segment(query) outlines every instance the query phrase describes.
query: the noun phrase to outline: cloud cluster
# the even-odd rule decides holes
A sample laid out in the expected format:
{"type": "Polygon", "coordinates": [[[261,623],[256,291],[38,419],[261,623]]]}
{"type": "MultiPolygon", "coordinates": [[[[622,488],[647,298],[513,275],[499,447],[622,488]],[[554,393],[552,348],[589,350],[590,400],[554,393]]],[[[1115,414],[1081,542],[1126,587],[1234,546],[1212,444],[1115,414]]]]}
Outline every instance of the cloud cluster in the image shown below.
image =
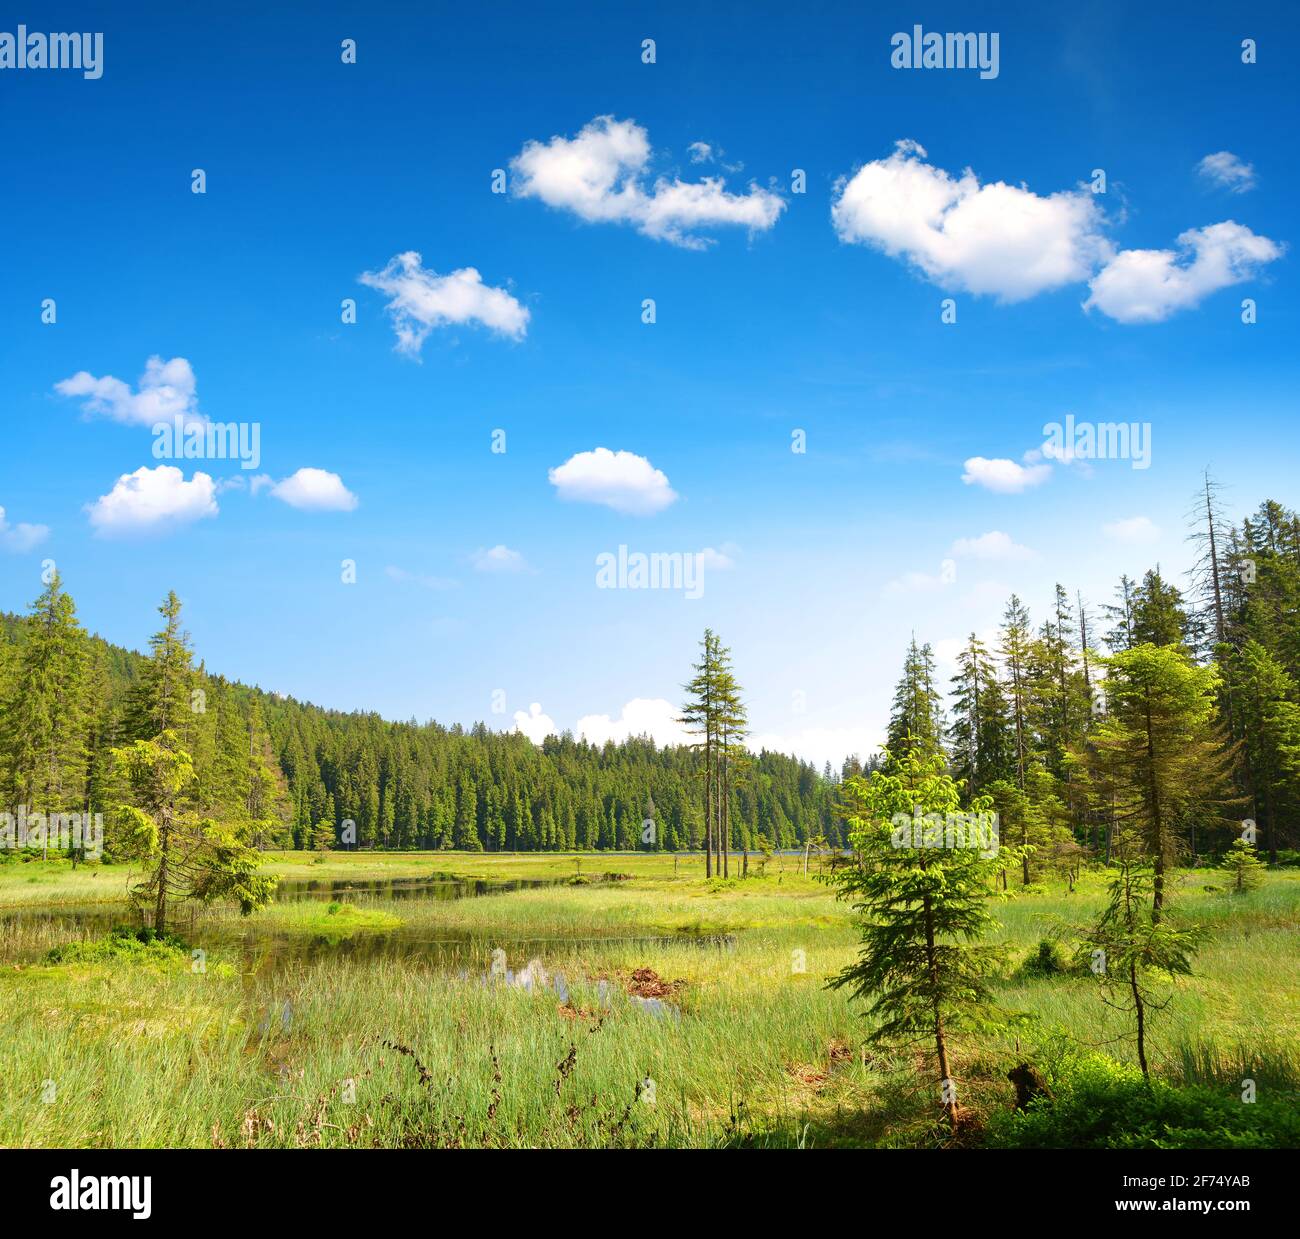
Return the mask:
{"type": "Polygon", "coordinates": [[[663,698],[635,698],[625,704],[617,719],[607,714],[593,714],[580,717],[575,728],[575,735],[597,746],[610,742],[617,744],[632,737],[649,736],[660,746],[689,743],[690,738],[686,730],[677,720],[681,709],[663,698]]]}
{"type": "MultiPolygon", "coordinates": [[[[517,197],[535,198],[554,208],[570,211],[586,222],[631,224],[644,235],[690,249],[702,249],[713,242],[696,234],[698,229],[731,226],[745,227],[752,233],[771,229],[786,206],[781,197],[752,183],[744,195],[727,192],[723,177],[705,177],[695,183],[661,177],[647,184],[651,150],[647,131],[635,122],[607,115],[594,118],[575,137],[553,136],[548,142],[528,141],[511,162],[513,191],[517,197]]],[[[695,143],[689,148],[692,162],[708,161],[714,154],[707,144],[695,143]]]]}
{"type": "MultiPolygon", "coordinates": [[[[580,717],[572,732],[577,738],[598,746],[611,742],[618,744],[632,737],[649,736],[660,746],[688,743],[690,736],[677,720],[681,710],[668,700],[660,698],[636,698],[626,702],[617,718],[607,714],[591,714],[580,717]]],[[[513,716],[515,729],[539,745],[550,735],[558,735],[562,729],[535,701],[527,712],[516,711],[513,716]]]]}
{"type": "Polygon", "coordinates": [[[547,476],[562,500],[602,504],[622,513],[632,515],[649,515],[668,507],[678,498],[665,474],[653,466],[646,458],[631,452],[598,447],[594,450],[577,453],[561,465],[550,469],[547,476]]]}
{"type": "Polygon", "coordinates": [[[187,424],[195,421],[206,424],[207,419],[197,408],[195,375],[189,361],[181,356],[165,362],[157,355],[149,358],[135,391],[125,382],[111,375],[97,377],[84,370],[55,384],[55,390],[69,398],[83,398],[83,410],[90,414],[104,415],[121,423],[150,427],[160,422],[170,423],[179,415],[187,424]]]}
{"type": "Polygon", "coordinates": [[[754,734],[747,742],[749,749],[755,752],[763,750],[791,754],[820,768],[828,761],[837,773],[847,758],[855,755],[864,761],[883,747],[886,738],[882,730],[866,727],[810,727],[786,732],[763,732],[754,734]]]}
{"type": "Polygon", "coordinates": [[[1098,310],[1125,324],[1162,322],[1179,310],[1196,307],[1208,294],[1251,278],[1266,264],[1282,256],[1283,247],[1231,220],[1210,226],[1186,231],[1177,238],[1178,250],[1126,250],[1119,253],[1089,283],[1091,294],[1084,307],[1098,310]]]}
{"type": "Polygon", "coordinates": [[[956,177],[926,162],[926,151],[914,141],[902,140],[888,158],[868,162],[840,186],[832,207],[832,221],[842,242],[869,244],[896,258],[905,259],[941,287],[994,296],[1004,302],[1016,302],[1088,277],[1105,250],[1101,215],[1090,192],[1072,191],[1041,197],[1025,187],[996,182],[981,185],[971,169],[956,177]]]}
{"type": "Polygon", "coordinates": [[[526,335],[530,311],[504,289],[484,284],[477,268],[467,267],[442,275],[423,267],[421,255],[413,250],[393,256],[380,272],[363,272],[358,281],[390,297],[387,308],[396,333],[398,351],[417,358],[425,340],[434,328],[450,324],[477,323],[496,333],[518,340],[526,335]]]}
{"type": "MultiPolygon", "coordinates": [[[[839,185],[832,207],[832,221],[842,242],[866,244],[908,263],[941,288],[992,296],[1003,302],[1017,302],[1069,284],[1088,282],[1090,294],[1084,305],[1125,324],[1160,322],[1180,310],[1192,308],[1213,292],[1253,277],[1263,266],[1281,256],[1284,247],[1231,220],[1185,231],[1177,238],[1177,250],[1118,250],[1103,232],[1107,221],[1089,191],[1079,189],[1046,195],[1000,181],[982,184],[969,168],[957,177],[927,162],[926,150],[912,140],[901,140],[889,157],[869,162],[839,185]]],[[[1240,192],[1253,184],[1253,170],[1226,151],[1203,159],[1201,173],[1240,192]]]]}

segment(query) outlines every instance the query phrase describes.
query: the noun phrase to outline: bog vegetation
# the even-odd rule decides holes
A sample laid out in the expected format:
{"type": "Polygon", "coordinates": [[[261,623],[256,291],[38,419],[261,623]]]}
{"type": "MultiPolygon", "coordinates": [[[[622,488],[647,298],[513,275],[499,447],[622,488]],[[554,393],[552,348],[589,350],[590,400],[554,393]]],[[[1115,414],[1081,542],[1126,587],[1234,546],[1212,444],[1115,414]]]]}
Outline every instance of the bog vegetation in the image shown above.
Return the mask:
{"type": "Polygon", "coordinates": [[[111,895],[136,909],[132,931],[47,943],[48,923],[19,921],[7,928],[5,997],[44,994],[44,1003],[7,1005],[4,1044],[29,1046],[13,1070],[100,1082],[59,1111],[11,1095],[0,1112],[0,1143],[439,1144],[902,1143],[1243,1146],[1296,1143],[1295,856],[1300,815],[1300,517],[1271,501],[1233,527],[1205,478],[1191,531],[1202,553],[1183,590],[1153,568],[1098,607],[1060,586],[1041,623],[1013,596],[993,642],[970,635],[945,693],[930,645],[914,640],[906,653],[883,752],[830,769],[747,747],[744,693],[730,651],[708,630],[684,687],[682,719],[694,742],[664,749],[643,738],[598,748],[566,735],[535,746],[526,737],[329,711],[231,682],[196,664],[175,595],[166,597],[148,655],[126,652],[84,632],[62,578],[53,573],[26,617],[5,620],[0,647],[0,907],[111,895]],[[416,874],[563,874],[572,885],[408,908],[351,901],[309,911],[273,901],[276,877],[303,867],[381,872],[386,854],[416,874]],[[321,956],[267,971],[226,936],[196,975],[183,927],[190,908],[330,945],[410,931],[461,935],[474,966],[459,977],[412,950],[366,961],[321,956]],[[103,814],[103,849],[60,845],[31,825],[69,813],[103,814]],[[506,986],[486,961],[492,940],[558,941],[506,986]],[[964,846],[952,823],[997,821],[997,846],[964,846]],[[568,852],[629,852],[583,875],[568,852]],[[75,1039],[39,1010],[86,1014],[75,1039]],[[440,863],[396,853],[436,849],[440,863]]]}

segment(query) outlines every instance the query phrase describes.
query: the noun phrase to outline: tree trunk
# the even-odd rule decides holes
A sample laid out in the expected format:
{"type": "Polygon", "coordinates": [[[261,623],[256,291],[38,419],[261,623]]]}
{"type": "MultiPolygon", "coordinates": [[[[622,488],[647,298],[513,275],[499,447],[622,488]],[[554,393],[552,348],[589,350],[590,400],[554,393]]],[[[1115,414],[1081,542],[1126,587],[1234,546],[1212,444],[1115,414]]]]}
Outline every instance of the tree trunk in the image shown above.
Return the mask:
{"type": "Polygon", "coordinates": [[[705,764],[704,778],[705,782],[705,827],[706,879],[712,877],[713,841],[713,786],[712,781],[713,771],[712,734],[706,719],[705,764]]]}
{"type": "Polygon", "coordinates": [[[1150,800],[1151,826],[1150,844],[1153,855],[1153,882],[1152,923],[1158,925],[1163,907],[1165,843],[1158,784],[1156,777],[1156,756],[1152,726],[1149,692],[1145,699],[1145,709],[1149,771],[1148,779],[1150,800]]]}
{"type": "Polygon", "coordinates": [[[729,764],[727,734],[724,728],[721,754],[722,768],[721,807],[721,820],[722,826],[721,837],[723,874],[724,878],[729,877],[729,851],[730,841],[729,764]]]}
{"type": "Polygon", "coordinates": [[[1149,1078],[1149,1071],[1145,1053],[1145,1010],[1137,980],[1135,964],[1130,963],[1130,985],[1134,1000],[1137,1024],[1137,1047],[1139,1062],[1144,1078],[1149,1078]]]}
{"type": "MultiPolygon", "coordinates": [[[[938,970],[930,898],[924,898],[924,914],[926,934],[926,950],[932,988],[932,1005],[934,1021],[934,1033],[941,1078],[941,1086],[952,1083],[948,1060],[946,1041],[938,993],[938,970]]],[[[943,1103],[948,1116],[952,1133],[956,1134],[958,1124],[956,1099],[943,1103]]]]}
{"type": "Polygon", "coordinates": [[[159,838],[159,850],[160,856],[157,876],[158,886],[156,897],[154,920],[154,932],[160,936],[166,932],[166,903],[169,853],[169,842],[171,811],[169,807],[164,807],[159,838]]]}

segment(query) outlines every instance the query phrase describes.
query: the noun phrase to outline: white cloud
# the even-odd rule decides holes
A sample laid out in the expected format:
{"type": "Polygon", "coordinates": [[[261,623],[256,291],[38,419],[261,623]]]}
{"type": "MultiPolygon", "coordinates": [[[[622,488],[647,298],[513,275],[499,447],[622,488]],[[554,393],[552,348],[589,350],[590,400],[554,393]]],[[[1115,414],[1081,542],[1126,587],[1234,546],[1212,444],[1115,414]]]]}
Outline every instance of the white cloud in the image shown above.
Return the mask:
{"type": "Polygon", "coordinates": [[[317,468],[305,467],[279,482],[275,482],[263,475],[253,479],[252,488],[254,494],[269,484],[271,496],[297,509],[317,511],[349,511],[358,507],[358,499],[346,487],[338,474],[317,468]]]}
{"type": "Polygon", "coordinates": [[[695,164],[711,162],[713,158],[713,151],[711,145],[702,141],[695,141],[688,146],[690,161],[695,164]]]}
{"type": "Polygon", "coordinates": [[[1201,176],[1220,188],[1225,188],[1234,193],[1243,193],[1255,188],[1256,180],[1254,166],[1228,151],[1220,151],[1206,156],[1199,162],[1197,169],[1201,176]]]}
{"type": "Polygon", "coordinates": [[[607,714],[594,714],[581,717],[574,730],[576,735],[600,747],[608,741],[619,743],[631,737],[649,735],[660,746],[690,743],[690,737],[685,728],[676,721],[681,709],[665,699],[636,698],[626,703],[617,719],[607,714]]]}
{"type": "Polygon", "coordinates": [[[869,162],[839,186],[832,208],[832,221],[842,242],[870,244],[892,257],[906,259],[938,286],[993,296],[1004,302],[1016,302],[1070,283],[1082,282],[1111,250],[1101,231],[1104,220],[1090,192],[1075,190],[1040,196],[1024,187],[994,181],[983,185],[969,168],[958,177],[925,162],[927,152],[915,141],[901,140],[888,158],[869,162]]]}
{"type": "Polygon", "coordinates": [[[1121,323],[1149,323],[1163,321],[1179,310],[1193,308],[1214,291],[1251,279],[1263,265],[1281,257],[1283,247],[1231,220],[1203,228],[1187,230],[1177,238],[1178,250],[1125,250],[1117,254],[1088,284],[1091,292],[1084,309],[1096,308],[1121,323]]]}
{"type": "Polygon", "coordinates": [[[1137,545],[1148,545],[1158,541],[1161,536],[1161,530],[1147,516],[1137,516],[1108,523],[1103,526],[1103,532],[1110,539],[1123,543],[1137,545]]]}
{"type": "Polygon", "coordinates": [[[549,470],[548,477],[562,500],[603,504],[621,513],[633,515],[649,515],[666,508],[678,498],[664,473],[654,467],[646,458],[631,452],[598,447],[594,450],[577,453],[561,465],[549,470]]]}
{"type": "Polygon", "coordinates": [[[516,711],[514,715],[515,730],[527,736],[534,744],[541,745],[548,735],[559,735],[559,730],[553,720],[543,712],[540,703],[535,702],[531,704],[528,712],[516,711]]]}
{"type": "MultiPolygon", "coordinates": [[[[659,177],[648,188],[645,181],[651,154],[647,131],[633,120],[620,121],[609,115],[594,118],[572,139],[556,135],[548,142],[528,141],[510,163],[515,176],[513,187],[516,196],[536,198],[553,207],[571,211],[586,222],[629,223],[643,234],[691,249],[704,249],[712,240],[694,235],[696,229],[720,226],[743,226],[752,233],[772,228],[786,204],[779,196],[751,182],[747,194],[727,193],[723,177],[706,177],[696,183],[659,177]]],[[[694,163],[704,150],[713,155],[707,144],[695,143],[689,148],[694,163]]]]}
{"type": "Polygon", "coordinates": [[[513,550],[502,544],[490,548],[477,550],[471,558],[474,569],[480,572],[506,574],[527,572],[531,569],[520,551],[513,550]]]}
{"type": "Polygon", "coordinates": [[[763,732],[752,735],[746,743],[752,752],[766,750],[793,755],[816,766],[820,770],[828,760],[834,771],[839,772],[845,759],[856,754],[863,762],[880,750],[884,743],[884,731],[863,727],[811,727],[787,732],[763,732]]]}
{"type": "Polygon", "coordinates": [[[990,459],[978,456],[967,459],[964,463],[963,482],[969,485],[977,485],[997,493],[1016,494],[1041,484],[1051,476],[1051,466],[1039,462],[1040,453],[1032,451],[1024,455],[1025,465],[1006,458],[996,458],[990,459]]]}
{"type": "Polygon", "coordinates": [[[186,423],[208,421],[197,409],[195,376],[188,359],[177,357],[165,362],[157,355],[149,358],[136,392],[125,382],[110,375],[97,377],[84,370],[55,384],[55,390],[69,398],[84,398],[82,408],[87,413],[104,415],[123,423],[150,427],[159,422],[171,422],[180,415],[186,423]]]}
{"type": "Polygon", "coordinates": [[[363,272],[358,281],[391,297],[387,307],[398,339],[397,350],[416,357],[432,329],[448,324],[479,323],[497,333],[516,339],[523,339],[531,313],[504,289],[485,285],[477,269],[468,266],[443,276],[423,267],[419,252],[409,251],[394,256],[380,272],[363,272]]]}
{"type": "Polygon", "coordinates": [[[7,519],[5,509],[0,506],[0,549],[14,553],[24,553],[34,548],[47,538],[50,531],[46,525],[23,523],[10,525],[7,519]]]}
{"type": "Polygon", "coordinates": [[[1029,548],[1014,542],[1012,538],[1004,532],[994,530],[975,537],[957,539],[953,544],[949,554],[959,558],[967,557],[990,561],[1029,561],[1037,558],[1036,553],[1029,548]]]}
{"type": "Polygon", "coordinates": [[[105,536],[155,530],[168,526],[178,526],[218,514],[214,480],[205,472],[196,472],[191,480],[186,481],[182,470],[174,466],[162,465],[153,468],[141,467],[133,473],[122,475],[109,493],[86,507],[90,521],[98,533],[105,536]]]}

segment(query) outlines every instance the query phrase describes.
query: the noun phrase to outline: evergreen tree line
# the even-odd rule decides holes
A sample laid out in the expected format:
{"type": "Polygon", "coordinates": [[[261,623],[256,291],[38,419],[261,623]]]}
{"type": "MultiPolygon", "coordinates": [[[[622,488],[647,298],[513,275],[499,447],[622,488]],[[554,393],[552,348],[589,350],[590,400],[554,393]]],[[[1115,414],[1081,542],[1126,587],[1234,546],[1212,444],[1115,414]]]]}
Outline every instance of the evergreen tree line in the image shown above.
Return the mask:
{"type": "MultiPolygon", "coordinates": [[[[212,675],[193,661],[174,594],[160,608],[165,621],[147,656],[121,649],[85,632],[61,579],[53,574],[26,617],[0,616],[0,809],[104,814],[108,856],[124,852],[133,825],[119,807],[143,801],[123,752],[134,744],[161,743],[167,753],[184,753],[193,768],[176,792],[174,812],[242,831],[255,847],[528,850],[708,849],[724,870],[729,852],[802,847],[808,839],[839,839],[833,785],[809,764],[777,753],[742,754],[743,708],[736,699],[718,738],[725,765],[688,746],[660,747],[646,737],[597,746],[566,735],[549,737],[540,748],[519,733],[385,720],[373,713],[330,711],[212,675]],[[699,796],[702,768],[710,769],[708,805],[699,796]]],[[[160,778],[161,753],[152,752],[152,778],[160,778]]]]}
{"type": "MultiPolygon", "coordinates": [[[[1002,842],[1015,846],[1015,868],[1026,885],[1053,868],[1071,877],[1087,854],[1111,862],[1119,833],[1137,831],[1154,866],[1153,899],[1158,916],[1165,869],[1175,861],[1226,851],[1243,834],[1276,862],[1280,849],[1295,849],[1300,832],[1300,516],[1270,501],[1236,527],[1224,519],[1216,486],[1208,474],[1192,508],[1189,536],[1199,551],[1186,590],[1180,590],[1153,567],[1138,581],[1122,576],[1112,600],[1097,611],[1058,584],[1049,614],[1036,625],[1019,597],[1009,599],[996,638],[988,643],[972,633],[960,652],[947,695],[937,682],[933,649],[912,639],[894,697],[886,747],[891,757],[937,757],[962,790],[964,804],[987,798],[999,816],[1002,842]]],[[[850,762],[844,777],[861,772],[850,762]]]]}

